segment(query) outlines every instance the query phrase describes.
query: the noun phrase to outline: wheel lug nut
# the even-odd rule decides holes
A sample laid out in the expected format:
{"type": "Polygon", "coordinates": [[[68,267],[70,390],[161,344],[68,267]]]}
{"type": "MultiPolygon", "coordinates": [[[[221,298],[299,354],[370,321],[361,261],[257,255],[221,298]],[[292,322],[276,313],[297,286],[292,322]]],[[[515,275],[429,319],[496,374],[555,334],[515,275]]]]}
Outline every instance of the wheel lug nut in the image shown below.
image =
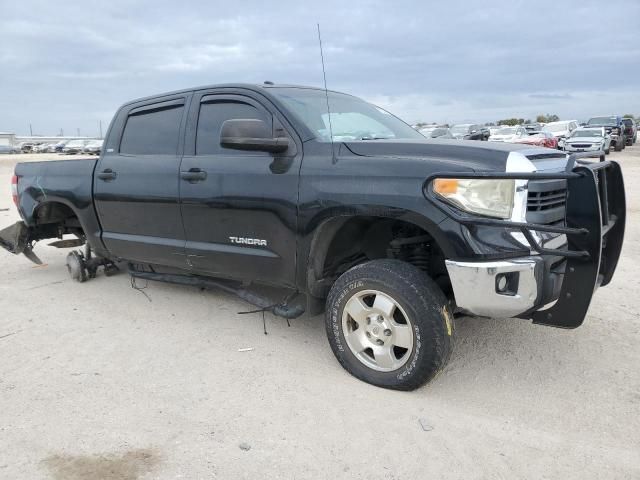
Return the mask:
{"type": "Polygon", "coordinates": [[[371,318],[369,317],[367,317],[366,322],[367,324],[371,324],[371,318]]]}
{"type": "Polygon", "coordinates": [[[384,341],[380,339],[377,339],[376,342],[377,345],[383,345],[384,343],[384,341]]]}
{"type": "Polygon", "coordinates": [[[384,331],[384,335],[386,336],[390,336],[392,335],[392,331],[389,329],[385,329],[384,331]]]}
{"type": "Polygon", "coordinates": [[[371,338],[371,333],[367,331],[366,334],[367,337],[370,338],[371,338]]]}
{"type": "Polygon", "coordinates": [[[378,315],[376,319],[378,323],[382,323],[384,320],[384,319],[382,315],[378,315]]]}

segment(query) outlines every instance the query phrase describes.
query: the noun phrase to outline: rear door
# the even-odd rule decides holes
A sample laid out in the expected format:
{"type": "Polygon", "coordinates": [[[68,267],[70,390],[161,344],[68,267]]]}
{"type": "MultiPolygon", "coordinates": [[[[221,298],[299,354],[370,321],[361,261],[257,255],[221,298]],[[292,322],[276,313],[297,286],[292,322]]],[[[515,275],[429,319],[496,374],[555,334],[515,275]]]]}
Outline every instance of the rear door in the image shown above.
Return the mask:
{"type": "Polygon", "coordinates": [[[134,261],[186,268],[184,229],[182,223],[179,202],[179,169],[183,127],[188,96],[183,95],[131,106],[120,112],[109,135],[109,141],[95,171],[94,178],[94,199],[102,229],[102,240],[109,251],[115,256],[134,261]]]}
{"type": "Polygon", "coordinates": [[[194,271],[216,276],[253,280],[284,285],[294,285],[295,276],[298,182],[301,158],[301,144],[296,142],[293,131],[272,105],[255,93],[237,94],[224,94],[214,91],[194,93],[188,124],[185,151],[180,170],[181,174],[180,188],[182,213],[186,236],[187,261],[194,271]],[[220,146],[220,130],[223,122],[230,119],[260,119],[267,123],[273,132],[290,137],[290,148],[282,154],[228,149],[220,146]],[[200,179],[192,179],[193,173],[200,174],[200,179]]]}

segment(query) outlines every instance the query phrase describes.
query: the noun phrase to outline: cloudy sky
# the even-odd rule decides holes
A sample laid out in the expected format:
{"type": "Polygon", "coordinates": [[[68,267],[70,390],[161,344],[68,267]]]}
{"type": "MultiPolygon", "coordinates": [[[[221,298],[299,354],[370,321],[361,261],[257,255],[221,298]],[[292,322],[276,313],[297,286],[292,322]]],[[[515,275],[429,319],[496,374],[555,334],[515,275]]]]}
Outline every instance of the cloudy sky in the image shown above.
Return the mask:
{"type": "Polygon", "coordinates": [[[208,0],[197,1],[54,1],[4,0],[0,24],[0,130],[28,134],[30,122],[37,134],[56,134],[62,128],[66,134],[96,135],[100,120],[105,128],[119,104],[134,98],[186,87],[227,82],[261,82],[265,80],[321,86],[322,78],[315,23],[321,23],[329,88],[355,94],[387,108],[409,122],[424,121],[448,122],[489,121],[512,116],[531,118],[540,113],[555,113],[564,118],[582,119],[597,114],[640,114],[640,0],[616,1],[490,1],[468,2],[419,0],[310,2],[290,0],[252,2],[208,0]]]}

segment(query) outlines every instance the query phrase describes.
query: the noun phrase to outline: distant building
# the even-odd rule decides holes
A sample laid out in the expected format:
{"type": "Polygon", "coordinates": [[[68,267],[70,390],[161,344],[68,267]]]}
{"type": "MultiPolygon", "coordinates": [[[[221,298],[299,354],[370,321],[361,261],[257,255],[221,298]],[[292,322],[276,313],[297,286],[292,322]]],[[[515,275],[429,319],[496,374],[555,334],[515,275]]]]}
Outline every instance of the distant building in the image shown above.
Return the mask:
{"type": "Polygon", "coordinates": [[[15,134],[6,132],[0,132],[0,145],[4,145],[11,146],[15,145],[15,134]]]}

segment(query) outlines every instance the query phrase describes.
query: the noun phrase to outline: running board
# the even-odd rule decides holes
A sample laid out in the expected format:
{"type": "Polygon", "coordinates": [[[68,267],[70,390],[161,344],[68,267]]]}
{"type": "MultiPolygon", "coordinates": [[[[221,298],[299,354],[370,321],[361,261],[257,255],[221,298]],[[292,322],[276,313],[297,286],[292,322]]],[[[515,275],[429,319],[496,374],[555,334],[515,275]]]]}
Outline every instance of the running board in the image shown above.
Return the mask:
{"type": "Polygon", "coordinates": [[[294,319],[302,315],[305,311],[304,307],[300,305],[291,305],[288,303],[292,298],[288,297],[278,303],[275,303],[265,296],[249,291],[241,283],[224,280],[216,280],[201,276],[163,273],[150,272],[137,270],[129,263],[129,273],[132,277],[155,281],[199,287],[201,288],[208,287],[216,288],[234,295],[264,311],[271,311],[274,315],[290,319],[294,319]]]}

